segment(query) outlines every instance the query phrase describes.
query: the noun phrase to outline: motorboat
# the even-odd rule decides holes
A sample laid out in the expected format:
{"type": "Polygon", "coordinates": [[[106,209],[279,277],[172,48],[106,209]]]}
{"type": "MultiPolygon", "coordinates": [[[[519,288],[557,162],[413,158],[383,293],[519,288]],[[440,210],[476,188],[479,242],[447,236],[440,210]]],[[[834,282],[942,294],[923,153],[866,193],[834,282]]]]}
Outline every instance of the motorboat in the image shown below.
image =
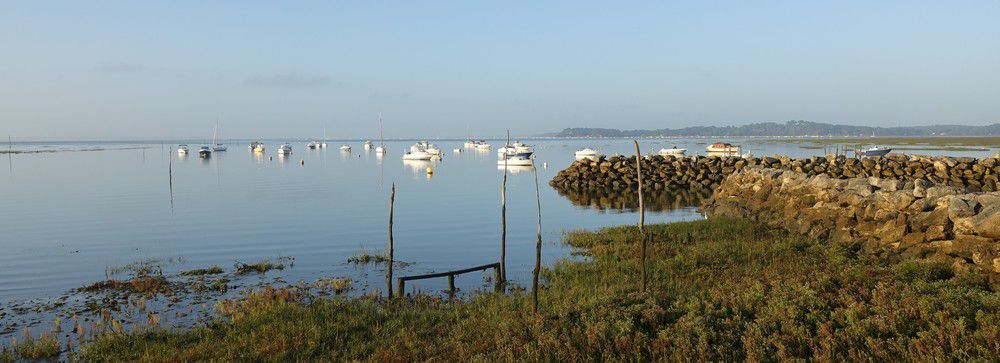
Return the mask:
{"type": "Polygon", "coordinates": [[[425,147],[425,152],[436,156],[440,156],[441,155],[441,151],[436,145],[432,144],[427,144],[425,147]]]}
{"type": "Polygon", "coordinates": [[[310,142],[306,145],[307,149],[317,149],[318,147],[318,143],[316,142],[310,142]]]}
{"type": "Polygon", "coordinates": [[[499,156],[505,155],[511,155],[521,153],[533,153],[533,148],[526,144],[519,142],[515,142],[511,144],[503,147],[502,147],[497,150],[499,156]]]}
{"type": "Polygon", "coordinates": [[[489,150],[493,147],[488,143],[487,143],[484,141],[479,141],[475,146],[476,149],[481,150],[489,150]]]}
{"type": "Polygon", "coordinates": [[[344,144],[345,145],[340,146],[340,150],[343,151],[347,152],[351,151],[351,146],[344,144]]]}
{"type": "Polygon", "coordinates": [[[226,145],[219,143],[217,143],[212,149],[213,151],[218,152],[222,152],[227,151],[228,147],[226,145]]]}
{"type": "Polygon", "coordinates": [[[178,154],[182,154],[183,155],[188,153],[189,151],[189,149],[187,145],[186,144],[182,144],[180,145],[179,145],[177,150],[178,154]]]}
{"type": "Polygon", "coordinates": [[[598,152],[596,150],[588,148],[585,148],[575,152],[575,156],[577,160],[578,160],[586,158],[595,158],[598,156],[598,152]]]}
{"type": "Polygon", "coordinates": [[[263,142],[258,141],[254,141],[249,144],[248,148],[253,151],[264,152],[263,151],[263,142]],[[259,151],[258,150],[259,147],[259,151]]]}
{"type": "Polygon", "coordinates": [[[212,149],[208,146],[201,146],[198,152],[200,157],[202,158],[206,158],[210,157],[212,153],[212,149]]]}
{"type": "Polygon", "coordinates": [[[265,149],[265,145],[262,143],[258,143],[253,149],[254,152],[257,153],[264,153],[265,149]]]}
{"type": "Polygon", "coordinates": [[[286,143],[279,146],[277,152],[282,155],[285,154],[291,154],[292,152],[292,147],[290,144],[286,143]]]}
{"type": "Polygon", "coordinates": [[[674,156],[684,156],[687,150],[688,149],[680,148],[674,146],[671,148],[662,148],[659,150],[659,154],[663,156],[673,155],[674,156]]]}
{"type": "Polygon", "coordinates": [[[739,145],[735,145],[728,143],[715,143],[706,147],[707,152],[711,153],[715,153],[736,154],[740,153],[741,149],[739,145]]]}
{"type": "Polygon", "coordinates": [[[402,160],[431,160],[435,155],[428,153],[423,150],[412,150],[402,155],[402,160]]]}
{"type": "Polygon", "coordinates": [[[364,150],[371,150],[373,147],[373,145],[371,141],[365,141],[364,144],[364,150]]]}
{"type": "Polygon", "coordinates": [[[384,146],[378,146],[376,147],[375,148],[375,153],[378,154],[385,154],[387,150],[384,146]]]}
{"type": "Polygon", "coordinates": [[[455,148],[454,150],[453,148],[453,153],[458,154],[462,153],[462,149],[460,148],[455,148]]]}
{"type": "Polygon", "coordinates": [[[533,165],[533,160],[530,153],[524,153],[518,154],[510,155],[505,158],[501,158],[497,163],[498,165],[517,166],[529,166],[533,165]]]}
{"type": "Polygon", "coordinates": [[[861,156],[867,157],[884,156],[890,153],[893,149],[886,147],[881,147],[876,146],[866,149],[861,152],[861,156]]]}

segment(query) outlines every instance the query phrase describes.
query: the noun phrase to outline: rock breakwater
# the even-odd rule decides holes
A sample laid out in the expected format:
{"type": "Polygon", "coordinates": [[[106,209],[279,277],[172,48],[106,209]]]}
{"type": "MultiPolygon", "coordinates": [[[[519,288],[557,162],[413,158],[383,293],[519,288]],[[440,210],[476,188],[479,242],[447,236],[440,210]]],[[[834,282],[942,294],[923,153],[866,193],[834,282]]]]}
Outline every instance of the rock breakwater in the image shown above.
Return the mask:
{"type": "Polygon", "coordinates": [[[907,253],[946,259],[957,268],[975,268],[1000,273],[1000,192],[970,192],[964,188],[935,184],[923,179],[905,181],[898,179],[877,177],[840,179],[824,175],[810,175],[797,171],[763,168],[748,168],[725,178],[702,209],[710,216],[725,216],[746,218],[814,237],[828,237],[849,241],[861,241],[891,248],[907,253]]]}
{"type": "MultiPolygon", "coordinates": [[[[817,157],[798,159],[783,157],[761,157],[753,158],[731,157],[680,157],[655,155],[644,157],[642,161],[644,173],[643,184],[651,190],[689,190],[702,189],[715,190],[727,176],[749,167],[755,167],[796,171],[810,176],[823,175],[837,179],[876,177],[904,181],[924,180],[936,184],[962,188],[970,192],[990,192],[998,190],[998,177],[1000,173],[1000,159],[994,158],[926,157],[891,154],[883,157],[857,159],[844,157],[817,157]]],[[[577,161],[558,173],[550,182],[551,186],[563,190],[624,189],[637,187],[635,157],[614,156],[577,161]]]]}

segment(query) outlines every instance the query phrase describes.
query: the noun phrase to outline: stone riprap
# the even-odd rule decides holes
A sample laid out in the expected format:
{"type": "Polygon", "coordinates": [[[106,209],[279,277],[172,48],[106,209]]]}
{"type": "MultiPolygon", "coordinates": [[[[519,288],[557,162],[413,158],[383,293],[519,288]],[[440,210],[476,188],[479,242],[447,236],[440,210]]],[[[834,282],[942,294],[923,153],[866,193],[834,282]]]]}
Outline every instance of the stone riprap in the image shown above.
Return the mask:
{"type": "Polygon", "coordinates": [[[833,178],[827,175],[809,175],[797,171],[763,168],[748,168],[725,178],[702,209],[710,216],[726,216],[752,219],[777,227],[815,237],[828,237],[848,241],[860,241],[933,258],[946,259],[957,268],[974,268],[1000,273],[1000,192],[969,192],[963,188],[935,184],[923,179],[907,181],[872,177],[843,179],[833,178]]]}
{"type": "MultiPolygon", "coordinates": [[[[862,177],[874,177],[904,181],[924,180],[936,184],[962,188],[970,192],[997,191],[998,176],[1000,172],[1000,159],[993,158],[932,157],[891,154],[887,156],[860,159],[843,157],[818,157],[799,159],[783,157],[680,157],[655,155],[643,157],[644,186],[654,190],[689,190],[702,189],[715,190],[726,176],[748,167],[758,167],[796,171],[809,175],[825,175],[838,179],[862,177]]],[[[635,157],[614,156],[577,161],[558,173],[549,183],[555,188],[565,190],[621,189],[637,187],[635,157]]]]}

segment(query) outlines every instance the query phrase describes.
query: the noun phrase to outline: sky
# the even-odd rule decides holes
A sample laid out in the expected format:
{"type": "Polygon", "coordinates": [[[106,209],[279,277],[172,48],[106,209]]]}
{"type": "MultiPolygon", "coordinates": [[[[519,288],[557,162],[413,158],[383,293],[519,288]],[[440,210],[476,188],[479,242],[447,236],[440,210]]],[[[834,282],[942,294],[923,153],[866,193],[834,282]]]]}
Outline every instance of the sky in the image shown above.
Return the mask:
{"type": "Polygon", "coordinates": [[[496,137],[508,128],[515,136],[557,131],[567,127],[658,128],[795,120],[874,126],[949,124],[985,125],[1000,121],[1000,1],[708,1],[294,1],[0,1],[0,133],[19,139],[154,139],[210,136],[217,120],[225,137],[321,137],[325,129],[329,138],[375,138],[378,132],[377,114],[383,113],[386,137],[496,137]]]}

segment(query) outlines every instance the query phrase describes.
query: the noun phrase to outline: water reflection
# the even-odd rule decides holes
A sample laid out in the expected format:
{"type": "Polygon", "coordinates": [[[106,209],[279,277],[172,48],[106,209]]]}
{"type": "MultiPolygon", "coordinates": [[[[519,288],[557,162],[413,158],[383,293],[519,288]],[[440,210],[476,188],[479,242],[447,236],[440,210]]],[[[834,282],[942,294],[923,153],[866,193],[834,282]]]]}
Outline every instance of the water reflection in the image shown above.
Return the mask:
{"type": "MultiPolygon", "coordinates": [[[[557,188],[556,191],[576,206],[601,210],[610,210],[634,212],[638,210],[638,193],[634,190],[624,192],[610,189],[593,189],[584,191],[574,190],[561,190],[557,188]]],[[[646,211],[665,211],[692,208],[696,208],[711,195],[710,190],[698,189],[696,190],[644,190],[644,196],[643,201],[646,211]]]]}
{"type": "MultiPolygon", "coordinates": [[[[513,165],[507,165],[506,168],[508,172],[512,174],[527,173],[531,173],[533,169],[533,166],[513,165]]],[[[502,171],[504,170],[504,165],[498,163],[497,170],[502,171]]]]}

